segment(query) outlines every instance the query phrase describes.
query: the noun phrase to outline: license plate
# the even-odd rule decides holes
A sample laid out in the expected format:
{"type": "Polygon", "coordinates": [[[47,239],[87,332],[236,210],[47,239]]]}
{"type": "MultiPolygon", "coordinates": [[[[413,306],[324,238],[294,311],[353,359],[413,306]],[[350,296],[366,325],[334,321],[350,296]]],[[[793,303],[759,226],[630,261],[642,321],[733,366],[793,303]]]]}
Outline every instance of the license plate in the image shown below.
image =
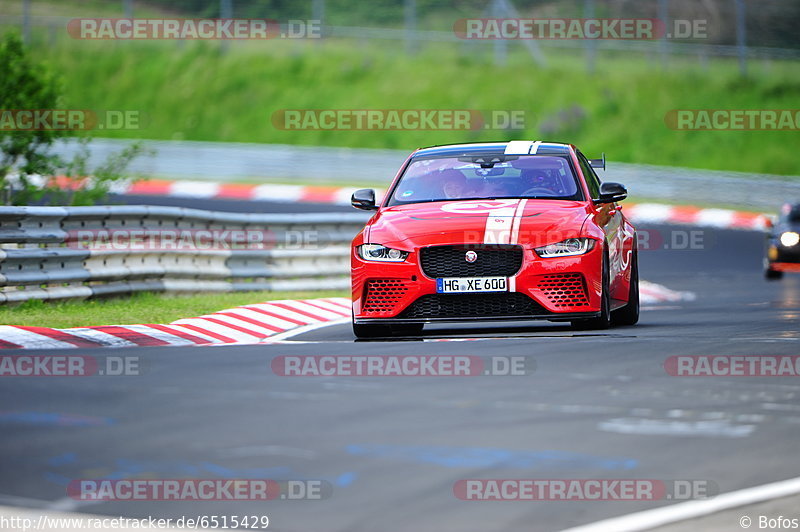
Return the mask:
{"type": "Polygon", "coordinates": [[[437,285],[437,293],[458,293],[481,292],[503,292],[508,291],[508,279],[504,277],[473,277],[471,278],[440,278],[436,279],[437,285]]]}

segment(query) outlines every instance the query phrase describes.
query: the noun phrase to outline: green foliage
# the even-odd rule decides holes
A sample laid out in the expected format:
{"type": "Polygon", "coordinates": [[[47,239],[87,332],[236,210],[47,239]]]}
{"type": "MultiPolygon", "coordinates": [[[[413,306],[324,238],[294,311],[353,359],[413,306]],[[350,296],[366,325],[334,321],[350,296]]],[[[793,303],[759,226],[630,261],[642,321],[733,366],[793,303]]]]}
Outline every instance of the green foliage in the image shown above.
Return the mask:
{"type": "Polygon", "coordinates": [[[750,62],[751,78],[741,80],[735,59],[715,59],[706,67],[695,58],[671,58],[666,69],[657,62],[604,52],[598,55],[595,75],[587,75],[583,52],[547,50],[548,66],[539,68],[521,46],[510,46],[507,65],[493,65],[491,43],[424,46],[417,55],[407,55],[392,41],[361,46],[352,41],[326,40],[320,43],[277,41],[237,44],[221,55],[217,43],[114,43],[69,42],[57,49],[41,48],[36,52],[62,66],[67,80],[65,98],[71,108],[92,108],[140,111],[149,118],[140,130],[96,131],[98,135],[125,138],[272,143],[403,149],[452,142],[539,138],[576,143],[588,154],[608,153],[609,160],[800,176],[800,162],[791,147],[796,131],[673,131],[663,120],[671,109],[795,109],[800,98],[800,72],[793,61],[750,62]],[[283,109],[441,109],[524,110],[530,117],[525,130],[431,131],[363,131],[341,130],[288,131],[276,128],[271,121],[273,114],[283,109]]]}
{"type": "MultiPolygon", "coordinates": [[[[32,201],[40,199],[46,191],[38,188],[31,180],[31,175],[49,175],[60,163],[58,158],[46,152],[56,139],[69,135],[70,131],[58,130],[16,131],[0,130],[0,191],[7,203],[10,200],[32,201]],[[21,198],[10,191],[9,175],[17,166],[19,186],[25,191],[21,198]]],[[[0,44],[0,110],[54,109],[59,107],[61,87],[57,78],[43,66],[31,60],[19,36],[15,33],[7,33],[0,44]]]]}
{"type": "Polygon", "coordinates": [[[118,153],[113,153],[99,166],[93,169],[89,169],[88,162],[90,153],[88,148],[89,138],[85,137],[79,140],[79,148],[72,161],[66,164],[64,171],[64,175],[74,186],[60,187],[52,191],[51,203],[62,205],[91,205],[104,200],[113,184],[126,179],[126,170],[130,163],[138,156],[150,153],[141,142],[135,142],[118,153]]]}
{"type": "MultiPolygon", "coordinates": [[[[132,160],[145,152],[141,143],[135,143],[117,154],[113,154],[96,169],[88,168],[88,137],[79,138],[79,153],[70,161],[65,161],[49,152],[55,140],[74,136],[74,131],[68,129],[44,128],[31,130],[0,130],[0,204],[25,205],[46,201],[52,204],[85,205],[101,201],[106,195],[112,183],[126,179],[125,170],[132,160]],[[49,178],[60,173],[65,174],[68,187],[56,186],[49,178]]],[[[17,34],[10,31],[0,43],[0,104],[0,111],[39,110],[63,109],[62,82],[53,72],[33,59],[17,34]]]]}

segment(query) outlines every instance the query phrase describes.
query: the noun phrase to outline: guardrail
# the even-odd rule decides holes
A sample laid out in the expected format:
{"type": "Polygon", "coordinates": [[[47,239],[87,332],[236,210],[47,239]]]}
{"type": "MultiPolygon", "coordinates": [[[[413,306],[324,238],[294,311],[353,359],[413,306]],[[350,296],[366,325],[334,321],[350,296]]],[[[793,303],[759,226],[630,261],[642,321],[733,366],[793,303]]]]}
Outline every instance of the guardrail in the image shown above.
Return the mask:
{"type": "Polygon", "coordinates": [[[98,206],[94,207],[0,207],[0,305],[35,299],[70,299],[148,291],[193,292],[205,291],[298,290],[342,289],[349,286],[350,242],[369,217],[363,213],[286,214],[248,214],[207,211],[172,207],[138,206],[98,206]]]}
{"type": "MultiPolygon", "coordinates": [[[[375,183],[376,188],[387,187],[411,150],[379,150],[375,149],[185,141],[146,141],[147,146],[156,150],[156,156],[135,160],[129,168],[133,175],[181,180],[189,179],[231,182],[261,178],[273,183],[295,183],[302,185],[331,181],[375,183]]],[[[639,199],[657,199],[663,202],[684,203],[689,199],[696,204],[735,206],[748,210],[776,211],[784,201],[800,201],[800,180],[796,177],[635,164],[616,162],[611,154],[606,171],[600,173],[601,180],[621,182],[639,199]]],[[[93,139],[90,145],[91,152],[90,165],[98,165],[111,154],[128,146],[133,141],[118,139],[93,139]]],[[[56,142],[53,152],[69,160],[76,152],[76,146],[69,142],[56,142]]],[[[184,192],[187,197],[204,185],[198,183],[187,183],[184,192]]]]}

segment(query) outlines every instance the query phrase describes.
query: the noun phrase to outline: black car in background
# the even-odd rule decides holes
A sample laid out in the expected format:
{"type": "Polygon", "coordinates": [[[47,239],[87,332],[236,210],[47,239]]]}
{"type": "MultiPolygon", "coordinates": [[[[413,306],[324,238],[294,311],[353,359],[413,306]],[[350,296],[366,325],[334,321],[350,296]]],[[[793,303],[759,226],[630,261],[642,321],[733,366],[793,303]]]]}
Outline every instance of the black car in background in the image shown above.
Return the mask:
{"type": "Polygon", "coordinates": [[[784,272],[793,272],[800,273],[800,203],[790,204],[783,204],[779,217],[768,235],[766,254],[764,261],[766,279],[773,280],[780,279],[784,272]]]}

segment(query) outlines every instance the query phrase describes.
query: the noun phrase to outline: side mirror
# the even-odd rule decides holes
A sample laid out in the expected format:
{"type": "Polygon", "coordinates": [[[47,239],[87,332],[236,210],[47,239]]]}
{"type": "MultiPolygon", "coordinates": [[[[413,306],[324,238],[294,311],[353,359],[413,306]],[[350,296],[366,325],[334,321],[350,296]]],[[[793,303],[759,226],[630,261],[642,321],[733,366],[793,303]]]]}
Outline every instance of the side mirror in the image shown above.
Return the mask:
{"type": "Polygon", "coordinates": [[[378,208],[376,204],[375,191],[372,189],[359,189],[353,193],[351,200],[351,204],[354,208],[362,210],[375,210],[378,208]]]}
{"type": "Polygon", "coordinates": [[[605,154],[603,151],[601,159],[589,159],[588,161],[592,168],[606,170],[606,159],[605,154]]]}
{"type": "Polygon", "coordinates": [[[627,190],[625,186],[619,183],[610,182],[606,182],[601,185],[600,192],[600,197],[593,202],[596,204],[603,204],[621,201],[627,198],[627,190]]]}

